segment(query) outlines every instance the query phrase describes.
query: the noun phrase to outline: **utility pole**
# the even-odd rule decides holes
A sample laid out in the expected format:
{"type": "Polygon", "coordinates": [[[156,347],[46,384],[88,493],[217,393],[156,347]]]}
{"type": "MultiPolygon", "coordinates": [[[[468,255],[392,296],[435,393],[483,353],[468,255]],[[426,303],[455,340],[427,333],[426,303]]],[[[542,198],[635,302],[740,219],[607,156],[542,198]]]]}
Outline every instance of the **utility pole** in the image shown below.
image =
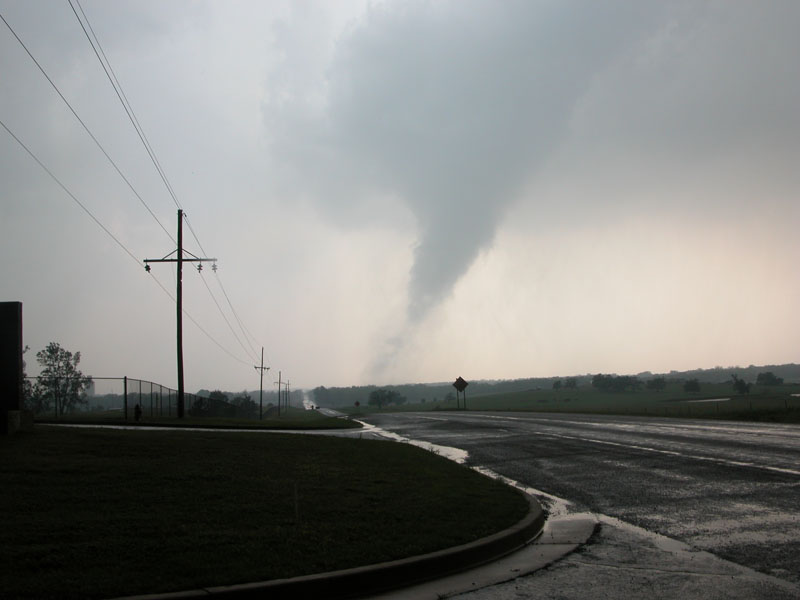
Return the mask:
{"type": "Polygon", "coordinates": [[[212,269],[216,271],[216,258],[200,258],[188,252],[189,257],[184,257],[182,229],[183,209],[178,209],[177,249],[160,259],[144,259],[145,269],[149,273],[151,268],[149,263],[177,263],[177,271],[176,311],[177,317],[177,365],[178,385],[177,414],[178,418],[183,418],[185,401],[184,386],[182,319],[183,310],[182,305],[182,271],[184,262],[198,262],[197,269],[199,273],[202,269],[202,262],[214,262],[212,269]]]}
{"type": "Polygon", "coordinates": [[[286,385],[286,408],[288,414],[288,410],[290,401],[290,383],[288,379],[287,378],[286,385]]]}
{"type": "Polygon", "coordinates": [[[281,396],[282,392],[281,381],[281,372],[279,369],[279,380],[275,382],[278,386],[278,416],[280,416],[281,404],[281,396]]]}
{"type": "Polygon", "coordinates": [[[260,420],[264,419],[263,418],[263,379],[264,371],[269,369],[271,367],[264,367],[263,355],[264,353],[264,349],[262,346],[261,355],[261,361],[260,366],[254,366],[255,369],[260,371],[260,394],[259,396],[260,400],[259,404],[260,408],[260,420]]]}

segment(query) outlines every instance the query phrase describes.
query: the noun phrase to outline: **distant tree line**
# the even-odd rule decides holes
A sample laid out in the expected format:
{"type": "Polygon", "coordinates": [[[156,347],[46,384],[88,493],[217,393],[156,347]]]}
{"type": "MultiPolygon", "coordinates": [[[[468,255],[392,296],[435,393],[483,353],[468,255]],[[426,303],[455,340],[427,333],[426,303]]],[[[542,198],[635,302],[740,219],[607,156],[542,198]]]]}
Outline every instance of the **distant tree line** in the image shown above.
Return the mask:
{"type": "Polygon", "coordinates": [[[634,376],[624,376],[597,374],[592,379],[591,383],[594,388],[603,392],[614,392],[637,391],[643,386],[642,381],[638,378],[634,376]]]}
{"type": "Polygon", "coordinates": [[[725,383],[731,381],[731,373],[736,372],[737,376],[747,381],[755,381],[757,385],[779,385],[785,381],[794,382],[800,382],[800,364],[789,363],[781,365],[767,365],[759,366],[751,365],[747,367],[726,367],[718,366],[711,369],[700,369],[685,371],[672,371],[663,375],[669,380],[686,380],[695,378],[702,383],[725,383]],[[769,378],[765,381],[758,381],[759,376],[769,378]]]}
{"type": "Polygon", "coordinates": [[[200,396],[196,397],[188,412],[192,416],[255,419],[259,417],[260,406],[246,394],[230,399],[226,394],[219,390],[211,391],[207,396],[200,396]]]}
{"type": "MultiPolygon", "coordinates": [[[[645,390],[659,392],[666,390],[669,385],[682,387],[685,392],[698,393],[703,383],[724,383],[732,381],[731,374],[734,368],[715,367],[707,370],[676,371],[655,375],[649,371],[635,375],[621,375],[607,374],[585,375],[563,378],[559,377],[488,381],[470,381],[469,395],[477,396],[549,389],[557,391],[563,389],[575,389],[589,385],[599,391],[621,393],[645,390]]],[[[312,390],[315,405],[337,408],[354,406],[357,401],[359,405],[377,405],[377,398],[370,402],[371,394],[378,390],[394,391],[411,404],[431,402],[443,404],[456,403],[452,383],[410,384],[386,386],[317,387],[312,390]]],[[[781,385],[785,380],[800,381],[800,364],[770,366],[768,371],[752,366],[736,370],[743,380],[755,381],[758,386],[781,385]]],[[[386,402],[382,399],[379,406],[385,406],[386,402]]]]}
{"type": "MultiPolygon", "coordinates": [[[[336,408],[353,406],[357,401],[361,405],[368,405],[371,392],[381,389],[392,390],[403,396],[408,404],[429,403],[455,403],[455,393],[451,381],[426,384],[409,384],[382,386],[371,385],[344,387],[328,387],[322,386],[312,389],[314,403],[320,406],[336,408]]],[[[530,378],[514,380],[480,381],[471,381],[466,377],[469,382],[468,395],[475,396],[500,393],[509,393],[551,388],[556,380],[562,380],[558,377],[542,378],[530,378]]],[[[590,376],[578,376],[566,379],[561,383],[566,387],[567,381],[574,380],[575,388],[590,381],[590,376]]]]}

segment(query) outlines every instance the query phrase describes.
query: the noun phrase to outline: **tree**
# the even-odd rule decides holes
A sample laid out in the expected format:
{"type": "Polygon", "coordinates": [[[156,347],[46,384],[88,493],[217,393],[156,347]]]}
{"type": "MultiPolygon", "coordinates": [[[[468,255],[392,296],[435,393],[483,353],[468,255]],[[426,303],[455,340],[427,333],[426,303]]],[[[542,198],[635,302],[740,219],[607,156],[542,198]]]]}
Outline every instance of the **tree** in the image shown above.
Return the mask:
{"type": "Polygon", "coordinates": [[[571,377],[566,379],[564,383],[564,387],[568,389],[576,389],[577,387],[577,378],[573,377],[571,377]]]}
{"type": "Polygon", "coordinates": [[[398,392],[394,390],[389,390],[389,404],[394,404],[399,405],[403,404],[407,402],[407,397],[398,392]]]}
{"type": "Polygon", "coordinates": [[[380,409],[386,401],[386,396],[387,390],[378,389],[372,391],[369,395],[368,400],[368,404],[372,406],[376,406],[380,409]]]}
{"type": "Polygon", "coordinates": [[[208,394],[208,399],[215,402],[223,402],[228,403],[229,401],[228,395],[220,390],[214,390],[208,394]]]}
{"type": "Polygon", "coordinates": [[[62,415],[73,410],[77,404],[87,404],[86,391],[92,383],[91,377],[83,375],[78,366],[80,359],[80,352],[73,353],[63,348],[57,343],[51,342],[47,347],[36,354],[37,361],[41,368],[40,374],[31,392],[31,408],[37,412],[47,412],[53,406],[57,415],[62,415]]]}
{"type": "Polygon", "coordinates": [[[699,380],[695,378],[696,379],[690,379],[684,382],[683,388],[685,392],[693,393],[700,391],[700,385],[699,380]]]}
{"type": "Polygon", "coordinates": [[[647,380],[646,385],[647,390],[659,391],[663,391],[666,387],[666,379],[663,377],[657,377],[647,380]]]}
{"type": "MultiPolygon", "coordinates": [[[[22,399],[26,408],[34,409],[31,405],[32,403],[33,386],[30,380],[27,376],[26,367],[26,362],[23,357],[22,366],[22,374],[23,378],[22,383],[22,399]]],[[[26,345],[23,350],[23,356],[30,348],[26,345]]]]}
{"type": "Polygon", "coordinates": [[[250,397],[245,391],[243,393],[233,399],[231,403],[236,407],[236,416],[240,418],[257,418],[259,414],[259,405],[254,401],[250,397]]]}
{"type": "Polygon", "coordinates": [[[751,385],[740,378],[736,374],[732,374],[732,381],[734,389],[738,394],[749,394],[751,385]]]}
{"type": "Polygon", "coordinates": [[[552,389],[557,391],[561,389],[562,385],[562,380],[558,379],[559,380],[555,380],[552,385],[552,389]]]}
{"type": "Polygon", "coordinates": [[[757,375],[756,384],[760,386],[770,386],[781,385],[785,382],[783,378],[776,377],[773,372],[762,372],[757,375]]]}
{"type": "Polygon", "coordinates": [[[377,405],[379,409],[386,405],[393,404],[399,405],[406,402],[406,397],[401,395],[400,393],[394,390],[378,389],[373,391],[369,394],[368,403],[370,405],[377,405]]]}

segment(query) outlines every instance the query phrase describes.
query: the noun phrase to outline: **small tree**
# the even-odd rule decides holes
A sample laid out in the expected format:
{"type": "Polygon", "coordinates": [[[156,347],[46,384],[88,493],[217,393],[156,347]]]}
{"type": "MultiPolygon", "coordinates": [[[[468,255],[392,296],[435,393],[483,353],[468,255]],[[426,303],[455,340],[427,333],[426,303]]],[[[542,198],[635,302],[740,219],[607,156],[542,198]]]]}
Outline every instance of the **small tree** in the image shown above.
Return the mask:
{"type": "Polygon", "coordinates": [[[576,389],[577,387],[577,378],[573,377],[571,377],[566,379],[564,383],[564,387],[568,389],[576,389]]]}
{"type": "Polygon", "coordinates": [[[63,348],[57,343],[51,342],[46,348],[36,354],[37,361],[42,369],[36,383],[32,388],[30,406],[35,412],[47,412],[53,406],[57,415],[62,415],[73,410],[76,405],[87,403],[85,392],[92,382],[91,377],[84,376],[78,368],[80,360],[80,352],[73,353],[63,348]]]}
{"type": "Polygon", "coordinates": [[[732,377],[733,388],[737,393],[742,395],[749,394],[750,390],[751,384],[746,382],[735,374],[733,374],[732,377]]]}
{"type": "Polygon", "coordinates": [[[558,379],[559,380],[555,380],[552,385],[552,389],[557,391],[561,389],[562,385],[562,380],[558,379]]]}
{"type": "MultiPolygon", "coordinates": [[[[26,367],[26,362],[23,357],[22,366],[23,374],[22,387],[22,399],[23,403],[26,408],[33,409],[32,404],[33,387],[31,381],[27,376],[26,367]]],[[[23,351],[23,356],[30,348],[26,345],[23,351]]]]}

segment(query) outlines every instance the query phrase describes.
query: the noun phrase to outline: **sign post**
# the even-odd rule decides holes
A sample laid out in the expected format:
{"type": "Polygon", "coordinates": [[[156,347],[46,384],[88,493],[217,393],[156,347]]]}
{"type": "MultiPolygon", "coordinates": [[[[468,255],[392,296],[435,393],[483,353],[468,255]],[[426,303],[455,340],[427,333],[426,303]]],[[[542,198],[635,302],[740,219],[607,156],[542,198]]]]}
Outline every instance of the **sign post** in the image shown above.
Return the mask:
{"type": "Polygon", "coordinates": [[[464,409],[467,410],[466,401],[466,394],[465,390],[469,383],[459,376],[452,385],[456,388],[457,392],[457,408],[460,408],[459,400],[459,396],[463,394],[464,404],[464,409]]]}

